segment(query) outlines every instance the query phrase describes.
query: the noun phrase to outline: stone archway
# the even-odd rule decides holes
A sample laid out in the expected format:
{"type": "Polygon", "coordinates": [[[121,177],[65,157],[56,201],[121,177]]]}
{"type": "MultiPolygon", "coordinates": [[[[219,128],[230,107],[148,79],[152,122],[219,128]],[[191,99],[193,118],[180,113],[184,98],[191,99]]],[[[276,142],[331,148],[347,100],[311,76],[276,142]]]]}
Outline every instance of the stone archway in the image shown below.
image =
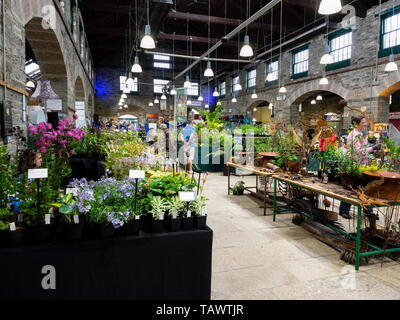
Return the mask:
{"type": "Polygon", "coordinates": [[[63,109],[64,113],[67,113],[68,99],[68,74],[66,65],[60,44],[55,33],[52,29],[44,29],[42,25],[42,18],[38,18],[34,17],[25,26],[25,32],[26,38],[30,45],[40,68],[41,74],[43,80],[50,80],[52,88],[62,101],[63,109]]]}
{"type": "Polygon", "coordinates": [[[246,114],[251,116],[252,119],[256,119],[258,121],[256,122],[261,122],[265,124],[271,122],[272,118],[272,114],[270,109],[269,108],[270,102],[265,100],[255,100],[254,102],[247,107],[246,114]]]}

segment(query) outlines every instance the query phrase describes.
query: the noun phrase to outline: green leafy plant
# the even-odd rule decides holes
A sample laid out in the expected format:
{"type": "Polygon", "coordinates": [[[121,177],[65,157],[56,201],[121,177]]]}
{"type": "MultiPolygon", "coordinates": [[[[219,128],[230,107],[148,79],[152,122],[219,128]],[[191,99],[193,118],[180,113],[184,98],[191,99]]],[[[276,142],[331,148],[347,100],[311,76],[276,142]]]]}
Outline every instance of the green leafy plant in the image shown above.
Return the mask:
{"type": "Polygon", "coordinates": [[[235,186],[230,188],[230,189],[233,193],[235,195],[242,195],[245,189],[245,182],[243,181],[239,181],[234,185],[235,186]]]}
{"type": "Polygon", "coordinates": [[[79,215],[79,212],[75,206],[76,201],[73,197],[73,194],[66,194],[61,197],[59,203],[52,203],[51,205],[59,210],[59,213],[64,215],[65,218],[68,223],[73,223],[73,216],[75,215],[79,215]]]}
{"type": "Polygon", "coordinates": [[[190,207],[190,209],[196,214],[194,215],[200,216],[202,215],[203,209],[205,209],[208,199],[203,196],[198,196],[196,200],[196,201],[191,202],[190,207]]]}
{"type": "Polygon", "coordinates": [[[290,132],[284,133],[277,132],[275,136],[275,146],[278,153],[274,160],[270,161],[274,164],[286,170],[289,168],[289,163],[292,162],[297,161],[298,157],[296,147],[296,140],[294,136],[292,136],[290,132]]]}
{"type": "Polygon", "coordinates": [[[149,212],[155,220],[159,220],[162,213],[164,213],[168,208],[168,202],[164,199],[159,196],[154,196],[150,203],[151,205],[151,209],[149,212]]]}
{"type": "Polygon", "coordinates": [[[7,150],[7,146],[0,146],[0,209],[6,207],[9,202],[9,196],[17,192],[18,181],[16,178],[16,164],[9,154],[7,150]]]}
{"type": "Polygon", "coordinates": [[[176,196],[174,197],[169,199],[168,202],[168,215],[171,217],[176,216],[181,216],[185,207],[185,203],[184,202],[180,200],[178,196],[176,196]]]}
{"type": "Polygon", "coordinates": [[[395,172],[400,170],[400,146],[396,146],[395,142],[386,138],[382,139],[386,145],[386,146],[389,151],[387,154],[388,163],[387,164],[389,171],[393,171],[395,172]]]}

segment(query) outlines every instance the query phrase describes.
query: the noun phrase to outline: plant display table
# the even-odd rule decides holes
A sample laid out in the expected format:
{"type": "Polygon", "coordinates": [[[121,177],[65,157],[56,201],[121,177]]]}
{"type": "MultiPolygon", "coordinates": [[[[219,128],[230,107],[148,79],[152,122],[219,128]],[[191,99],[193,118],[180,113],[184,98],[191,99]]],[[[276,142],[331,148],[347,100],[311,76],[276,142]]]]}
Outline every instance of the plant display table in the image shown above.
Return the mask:
{"type": "MultiPolygon", "coordinates": [[[[244,189],[252,193],[251,189],[256,189],[257,192],[258,188],[258,178],[259,176],[266,177],[270,177],[277,173],[273,172],[269,172],[259,171],[264,168],[261,168],[246,166],[229,162],[227,163],[228,169],[228,195],[230,195],[231,184],[230,179],[231,172],[230,171],[230,167],[238,168],[241,169],[252,172],[256,175],[256,186],[254,187],[247,187],[244,189]]],[[[264,216],[266,216],[266,212],[267,206],[266,207],[267,197],[267,185],[268,184],[264,183],[264,192],[263,196],[264,204],[264,216]]]]}
{"type": "MultiPolygon", "coordinates": [[[[278,175],[273,175],[274,185],[274,200],[273,221],[276,221],[276,215],[280,213],[293,212],[293,209],[284,208],[278,209],[277,206],[277,183],[282,182],[288,185],[301,189],[309,191],[318,195],[326,196],[355,206],[357,210],[356,227],[356,237],[343,231],[328,225],[325,226],[350,238],[356,241],[355,260],[355,269],[359,270],[361,256],[362,257],[391,252],[396,252],[400,251],[400,248],[394,248],[385,250],[369,243],[361,239],[362,212],[362,208],[364,204],[359,198],[356,193],[346,190],[342,187],[331,183],[327,184],[316,183],[312,183],[309,178],[303,178],[299,180],[294,180],[278,175]],[[361,242],[368,248],[372,248],[373,251],[360,252],[361,242]]],[[[383,204],[378,207],[400,206],[400,204],[378,199],[383,204]]],[[[309,218],[311,218],[304,213],[299,211],[298,213],[309,218]]]]}
{"type": "Polygon", "coordinates": [[[0,272],[5,276],[0,286],[0,299],[93,299],[184,300],[188,299],[209,300],[211,295],[211,266],[213,233],[211,229],[207,228],[203,230],[184,231],[171,233],[150,234],[142,232],[136,237],[117,238],[107,241],[87,241],[83,242],[54,244],[16,248],[0,248],[1,261],[0,272]],[[55,270],[55,289],[44,290],[42,284],[47,273],[41,274],[44,266],[53,266],[55,270]]]}

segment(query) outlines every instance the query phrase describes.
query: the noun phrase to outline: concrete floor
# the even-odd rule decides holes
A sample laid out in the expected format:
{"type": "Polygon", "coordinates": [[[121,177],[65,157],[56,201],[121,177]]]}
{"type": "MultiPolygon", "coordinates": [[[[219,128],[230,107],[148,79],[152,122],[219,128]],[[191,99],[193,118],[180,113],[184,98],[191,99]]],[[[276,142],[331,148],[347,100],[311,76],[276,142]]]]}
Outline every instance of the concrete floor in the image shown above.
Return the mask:
{"type": "MultiPolygon", "coordinates": [[[[400,299],[400,264],[388,259],[381,268],[380,261],[361,267],[357,273],[353,267],[340,260],[340,252],[314,238],[312,234],[291,222],[292,214],[279,216],[274,224],[271,216],[264,217],[262,208],[250,196],[227,196],[227,178],[219,174],[210,174],[203,194],[210,200],[207,207],[208,225],[214,230],[212,288],[212,300],[289,300],[298,299],[307,300],[390,299],[400,299]]],[[[247,186],[255,186],[255,176],[241,177],[232,176],[232,185],[239,180],[245,181],[247,186]]],[[[271,214],[271,208],[266,213],[271,214]]]]}

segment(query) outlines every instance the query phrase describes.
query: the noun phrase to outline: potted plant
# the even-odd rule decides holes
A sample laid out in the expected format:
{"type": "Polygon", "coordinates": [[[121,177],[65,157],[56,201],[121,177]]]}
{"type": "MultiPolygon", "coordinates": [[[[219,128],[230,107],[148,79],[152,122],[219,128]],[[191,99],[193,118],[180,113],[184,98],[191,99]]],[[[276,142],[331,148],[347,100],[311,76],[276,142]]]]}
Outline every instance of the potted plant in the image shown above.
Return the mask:
{"type": "Polygon", "coordinates": [[[164,220],[164,214],[167,208],[167,201],[159,196],[154,196],[150,203],[151,207],[150,213],[152,217],[152,229],[153,233],[158,233],[162,232],[163,228],[164,220]]]}
{"type": "Polygon", "coordinates": [[[229,189],[233,192],[233,195],[242,195],[244,194],[245,186],[245,182],[243,181],[238,181],[234,186],[229,189]]]}
{"type": "Polygon", "coordinates": [[[177,195],[169,200],[168,201],[168,215],[166,219],[166,224],[167,228],[171,231],[177,231],[181,229],[182,225],[182,219],[181,215],[183,210],[185,206],[184,202],[181,201],[177,195]]]}
{"type": "Polygon", "coordinates": [[[205,211],[206,207],[206,202],[208,199],[203,196],[199,196],[196,200],[191,203],[191,208],[195,214],[194,223],[195,228],[200,229],[204,229],[206,226],[207,215],[205,211]]]}
{"type": "Polygon", "coordinates": [[[15,222],[15,230],[11,231],[11,228],[10,228],[12,221],[13,214],[10,209],[6,208],[4,209],[0,209],[0,231],[2,231],[3,238],[5,243],[8,245],[12,246],[16,246],[22,244],[24,240],[25,232],[26,228],[21,225],[20,224],[15,222]]]}
{"type": "Polygon", "coordinates": [[[184,208],[182,212],[182,222],[183,230],[192,230],[194,227],[194,217],[191,209],[190,208],[190,204],[187,204],[184,208]]]}

